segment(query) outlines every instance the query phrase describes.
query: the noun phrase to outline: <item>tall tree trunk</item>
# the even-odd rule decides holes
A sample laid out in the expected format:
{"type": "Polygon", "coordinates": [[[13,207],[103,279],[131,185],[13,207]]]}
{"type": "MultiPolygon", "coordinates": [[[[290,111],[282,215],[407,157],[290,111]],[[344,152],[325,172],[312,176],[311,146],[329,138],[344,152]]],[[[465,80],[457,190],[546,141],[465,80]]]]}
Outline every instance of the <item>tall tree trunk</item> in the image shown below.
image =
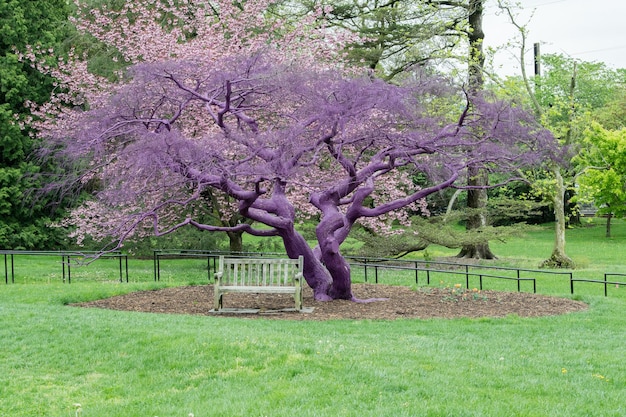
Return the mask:
{"type": "Polygon", "coordinates": [[[555,225],[555,243],[553,251],[549,259],[542,262],[541,267],[548,268],[575,268],[573,260],[566,255],[565,248],[565,237],[566,223],[564,207],[565,205],[565,190],[563,178],[558,167],[554,171],[556,181],[554,201],[555,225]]]}
{"type": "MultiPolygon", "coordinates": [[[[565,230],[566,226],[565,221],[565,190],[563,178],[559,167],[554,167],[554,173],[556,181],[554,193],[555,225],[555,244],[552,254],[550,258],[542,262],[541,267],[555,267],[574,268],[574,262],[565,254],[565,230]]],[[[498,1],[499,7],[504,8],[507,12],[512,23],[518,28],[522,42],[520,50],[520,60],[522,77],[528,94],[538,119],[541,119],[544,112],[537,98],[537,94],[532,91],[525,68],[526,39],[527,31],[525,26],[521,26],[516,23],[510,8],[498,1]]],[[[571,125],[574,107],[574,92],[576,84],[576,66],[574,66],[574,72],[571,80],[569,97],[572,104],[571,111],[568,116],[569,120],[568,129],[564,139],[566,147],[571,143],[571,125]]],[[[536,83],[540,86],[540,71],[536,71],[536,83]]]]}
{"type": "MultiPolygon", "coordinates": [[[[567,256],[565,252],[565,234],[566,224],[565,205],[566,191],[562,174],[558,167],[554,170],[556,182],[555,189],[554,205],[556,222],[555,223],[555,245],[551,257],[541,264],[542,267],[563,268],[575,268],[575,264],[572,259],[567,256]]],[[[567,129],[564,138],[564,145],[569,146],[572,142],[572,124],[575,108],[575,103],[574,94],[576,86],[576,66],[575,63],[570,85],[569,97],[571,105],[568,114],[568,120],[567,129]]]]}
{"type": "MultiPolygon", "coordinates": [[[[482,24],[484,0],[470,0],[468,21],[469,27],[469,53],[468,80],[470,97],[483,89],[484,81],[484,66],[485,58],[483,50],[484,33],[482,24]]],[[[472,230],[487,225],[485,209],[487,201],[487,189],[472,189],[468,191],[467,206],[470,210],[476,212],[467,217],[466,230],[472,230]]],[[[465,245],[456,257],[463,258],[495,259],[495,256],[487,243],[465,245]]],[[[488,177],[485,172],[469,169],[468,186],[484,187],[488,184],[488,177]]]]}
{"type": "MultiPolygon", "coordinates": [[[[479,212],[467,216],[466,230],[474,230],[486,226],[487,222],[486,216],[484,212],[487,202],[487,195],[485,189],[469,189],[468,194],[467,207],[479,212]]],[[[488,243],[477,243],[463,246],[457,257],[462,258],[493,259],[496,258],[490,249],[488,243]]],[[[487,184],[487,174],[483,171],[470,169],[470,177],[468,180],[468,185],[473,186],[483,186],[487,184]]]]}
{"type": "Polygon", "coordinates": [[[469,13],[468,20],[469,32],[468,36],[469,44],[469,67],[468,80],[470,92],[474,93],[482,90],[484,83],[484,68],[485,56],[483,50],[484,34],[482,22],[483,20],[483,4],[485,0],[469,0],[469,13]]]}
{"type": "Polygon", "coordinates": [[[608,213],[607,216],[606,224],[606,228],[605,237],[610,238],[611,236],[611,225],[612,213],[608,213]]]}

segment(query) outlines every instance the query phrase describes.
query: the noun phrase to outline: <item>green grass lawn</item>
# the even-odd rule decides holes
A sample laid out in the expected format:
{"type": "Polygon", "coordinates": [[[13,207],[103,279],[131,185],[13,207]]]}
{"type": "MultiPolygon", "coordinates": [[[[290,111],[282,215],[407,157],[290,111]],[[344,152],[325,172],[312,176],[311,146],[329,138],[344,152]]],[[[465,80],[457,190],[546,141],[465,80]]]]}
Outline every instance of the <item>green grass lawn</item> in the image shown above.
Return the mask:
{"type": "MultiPolygon", "coordinates": [[[[582,287],[575,297],[590,304],[589,311],[554,317],[492,319],[298,322],[122,312],[70,307],[65,304],[146,289],[207,281],[206,262],[193,260],[164,262],[161,283],[152,281],[152,260],[129,262],[131,283],[118,283],[117,262],[105,259],[72,273],[72,285],[61,283],[61,266],[39,258],[16,263],[16,284],[0,284],[0,416],[172,416],[366,416],[626,416],[626,297],[617,289],[607,298],[593,287],[582,287]]],[[[580,273],[595,274],[607,270],[624,272],[623,259],[626,241],[622,223],[617,226],[616,237],[607,242],[600,227],[568,230],[568,253],[578,262],[588,259],[580,273]]],[[[552,237],[548,228],[493,248],[503,263],[527,267],[549,255],[552,237]]],[[[541,278],[545,291],[567,297],[569,288],[548,285],[550,278],[541,278]]]]}

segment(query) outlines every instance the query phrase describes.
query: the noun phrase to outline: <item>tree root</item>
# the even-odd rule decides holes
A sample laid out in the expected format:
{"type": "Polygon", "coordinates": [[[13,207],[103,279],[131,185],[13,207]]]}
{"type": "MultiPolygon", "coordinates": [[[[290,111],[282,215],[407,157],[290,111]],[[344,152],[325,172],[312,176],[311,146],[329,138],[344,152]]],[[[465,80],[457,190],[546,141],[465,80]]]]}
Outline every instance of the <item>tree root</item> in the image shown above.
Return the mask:
{"type": "Polygon", "coordinates": [[[314,295],[314,299],[317,301],[324,302],[332,301],[335,299],[333,298],[327,294],[323,293],[315,293],[314,295]]]}
{"type": "MultiPolygon", "coordinates": [[[[353,296],[352,296],[347,300],[357,303],[368,303],[384,301],[390,300],[387,298],[380,298],[360,299],[353,296]]],[[[316,294],[313,298],[317,301],[324,302],[328,302],[341,299],[342,298],[333,298],[330,296],[326,294],[316,294]]]]}
{"type": "Polygon", "coordinates": [[[572,259],[565,255],[552,254],[552,256],[542,262],[539,266],[541,268],[566,269],[575,269],[575,263],[572,259]]]}
{"type": "Polygon", "coordinates": [[[387,298],[375,298],[363,299],[359,299],[353,296],[350,301],[352,301],[358,303],[369,303],[385,301],[390,300],[387,298]]]}

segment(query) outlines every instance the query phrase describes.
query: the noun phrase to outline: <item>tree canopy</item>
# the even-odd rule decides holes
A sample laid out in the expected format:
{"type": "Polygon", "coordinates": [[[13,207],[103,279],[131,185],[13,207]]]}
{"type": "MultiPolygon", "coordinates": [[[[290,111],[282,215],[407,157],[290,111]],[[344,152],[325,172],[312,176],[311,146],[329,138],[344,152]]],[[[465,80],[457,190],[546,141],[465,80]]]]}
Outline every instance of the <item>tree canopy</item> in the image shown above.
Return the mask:
{"type": "Polygon", "coordinates": [[[427,109],[433,98],[449,94],[461,99],[464,95],[444,82],[415,76],[412,85],[396,86],[368,77],[347,77],[336,70],[303,68],[293,63],[277,63],[262,54],[226,57],[222,62],[207,65],[204,61],[178,60],[140,64],[132,67],[129,80],[112,95],[86,111],[76,109],[48,131],[49,149],[56,158],[75,162],[71,172],[77,172],[82,183],[96,178],[102,187],[96,196],[117,214],[106,218],[110,235],[120,244],[139,227],[148,224],[155,234],[165,234],[187,225],[210,231],[242,231],[261,236],[280,236],[289,257],[305,256],[305,278],[318,299],[352,299],[349,267],[339,248],[357,221],[374,218],[417,203],[430,194],[448,187],[463,187],[457,182],[471,166],[491,172],[510,173],[545,159],[554,148],[553,137],[535,123],[533,116],[510,104],[477,96],[468,104],[461,106],[455,121],[433,117],[427,109]],[[261,230],[245,222],[232,226],[202,224],[189,209],[209,189],[222,191],[236,202],[239,215],[267,226],[261,230]],[[297,212],[317,212],[320,220],[316,228],[317,245],[313,250],[296,229],[297,212]],[[406,173],[424,173],[430,180],[422,189],[399,181],[406,173]]]}
{"type": "Polygon", "coordinates": [[[607,237],[611,236],[610,223],[611,216],[622,217],[626,216],[626,127],[619,130],[608,130],[601,127],[598,123],[594,123],[587,130],[583,143],[584,147],[574,160],[581,169],[581,174],[577,178],[579,200],[597,205],[598,215],[607,215],[607,237]]]}

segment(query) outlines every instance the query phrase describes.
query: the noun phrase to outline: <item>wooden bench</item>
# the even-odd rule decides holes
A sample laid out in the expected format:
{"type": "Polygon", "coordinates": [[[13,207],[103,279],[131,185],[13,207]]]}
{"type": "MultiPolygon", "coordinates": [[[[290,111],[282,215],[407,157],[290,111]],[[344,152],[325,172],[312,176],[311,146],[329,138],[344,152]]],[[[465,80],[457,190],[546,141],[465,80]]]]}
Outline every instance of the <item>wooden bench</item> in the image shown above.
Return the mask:
{"type": "Polygon", "coordinates": [[[223,307],[222,298],[225,293],[267,293],[294,294],[295,310],[302,311],[303,256],[297,259],[247,258],[227,258],[220,255],[218,270],[215,274],[214,295],[214,311],[218,311],[223,307]]]}

